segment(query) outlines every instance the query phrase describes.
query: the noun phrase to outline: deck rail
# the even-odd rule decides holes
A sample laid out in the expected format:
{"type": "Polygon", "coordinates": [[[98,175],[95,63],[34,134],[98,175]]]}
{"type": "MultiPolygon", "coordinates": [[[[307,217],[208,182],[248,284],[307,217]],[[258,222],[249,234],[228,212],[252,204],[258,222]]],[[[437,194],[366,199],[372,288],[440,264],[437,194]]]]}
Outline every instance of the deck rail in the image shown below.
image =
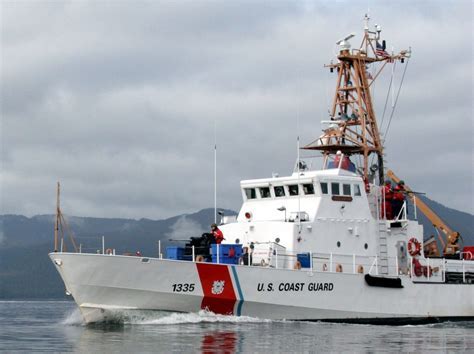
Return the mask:
{"type": "MultiPolygon", "coordinates": [[[[268,242],[268,249],[253,249],[248,253],[246,263],[244,261],[245,254],[238,260],[238,264],[242,266],[271,268],[278,269],[286,269],[298,271],[340,273],[379,275],[393,277],[404,275],[411,277],[414,282],[426,282],[441,283],[446,281],[446,277],[457,277],[455,281],[465,283],[471,283],[474,272],[474,261],[466,261],[461,254],[459,259],[412,257],[402,260],[397,257],[381,257],[377,255],[368,255],[314,252],[300,252],[290,251],[273,242],[268,242]]],[[[79,244],[78,253],[101,254],[112,256],[119,255],[142,257],[140,251],[132,252],[126,251],[120,252],[115,248],[107,248],[105,236],[99,237],[86,237],[86,239],[96,239],[92,246],[84,247],[83,243],[79,244]]],[[[186,256],[186,261],[197,262],[206,261],[199,257],[199,250],[192,246],[190,255],[186,256]]],[[[221,246],[217,245],[217,251],[214,260],[215,264],[222,264],[221,246]]],[[[157,251],[159,259],[163,259],[161,240],[158,243],[157,251]]],[[[61,246],[60,253],[65,250],[61,246]]]]}

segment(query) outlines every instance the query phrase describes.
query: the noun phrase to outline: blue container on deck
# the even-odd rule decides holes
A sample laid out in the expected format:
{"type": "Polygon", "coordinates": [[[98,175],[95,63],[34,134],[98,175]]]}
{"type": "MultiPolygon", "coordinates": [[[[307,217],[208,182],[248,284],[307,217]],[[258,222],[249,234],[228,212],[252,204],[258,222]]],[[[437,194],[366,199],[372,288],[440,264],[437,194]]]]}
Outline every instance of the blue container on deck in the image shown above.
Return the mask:
{"type": "Polygon", "coordinates": [[[310,263],[310,254],[308,251],[307,253],[303,253],[297,254],[297,259],[300,263],[302,268],[310,268],[311,264],[310,263]]]}
{"type": "Polygon", "coordinates": [[[171,246],[166,248],[166,257],[167,259],[178,260],[183,260],[184,256],[184,247],[171,246]]]}
{"type": "MultiPolygon", "coordinates": [[[[239,259],[242,255],[242,244],[219,244],[219,264],[238,264],[239,259]]],[[[212,262],[217,264],[217,244],[212,244],[211,247],[212,262]]]]}

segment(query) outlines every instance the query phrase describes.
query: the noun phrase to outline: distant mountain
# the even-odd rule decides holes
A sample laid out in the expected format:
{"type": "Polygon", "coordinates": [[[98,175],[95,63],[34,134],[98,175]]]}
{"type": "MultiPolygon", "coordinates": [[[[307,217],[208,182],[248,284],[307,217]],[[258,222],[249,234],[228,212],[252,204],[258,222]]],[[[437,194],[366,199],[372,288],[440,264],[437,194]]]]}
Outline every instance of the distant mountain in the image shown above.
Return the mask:
{"type": "MultiPolygon", "coordinates": [[[[53,298],[64,297],[64,287],[57,273],[47,255],[53,248],[54,215],[40,215],[29,218],[21,215],[1,215],[0,220],[0,298],[53,298]]],[[[163,253],[166,246],[174,242],[169,240],[185,240],[192,236],[198,236],[209,229],[214,217],[214,209],[205,209],[192,214],[185,214],[162,220],[139,219],[113,219],[71,216],[67,218],[70,227],[84,252],[95,252],[102,249],[101,236],[105,237],[105,248],[115,248],[118,253],[139,251],[146,256],[158,256],[158,240],[161,240],[163,253]]],[[[448,208],[424,197],[424,201],[453,229],[460,232],[466,245],[474,245],[474,215],[448,208]]],[[[422,214],[418,212],[418,221],[423,224],[426,238],[434,233],[432,225],[422,214]]],[[[235,211],[225,210],[225,215],[235,215],[235,211]]],[[[66,242],[67,249],[71,250],[71,243],[66,242]]],[[[413,218],[413,206],[409,211],[413,218]]]]}

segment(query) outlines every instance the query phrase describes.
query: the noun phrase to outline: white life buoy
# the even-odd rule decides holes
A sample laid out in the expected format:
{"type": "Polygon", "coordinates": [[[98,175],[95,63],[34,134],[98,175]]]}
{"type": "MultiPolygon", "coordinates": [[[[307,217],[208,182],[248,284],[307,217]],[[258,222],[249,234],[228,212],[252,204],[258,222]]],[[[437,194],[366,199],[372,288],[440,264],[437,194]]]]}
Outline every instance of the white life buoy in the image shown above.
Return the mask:
{"type": "Polygon", "coordinates": [[[414,237],[413,237],[409,240],[407,248],[410,255],[413,257],[420,254],[421,248],[421,243],[414,237]]]}

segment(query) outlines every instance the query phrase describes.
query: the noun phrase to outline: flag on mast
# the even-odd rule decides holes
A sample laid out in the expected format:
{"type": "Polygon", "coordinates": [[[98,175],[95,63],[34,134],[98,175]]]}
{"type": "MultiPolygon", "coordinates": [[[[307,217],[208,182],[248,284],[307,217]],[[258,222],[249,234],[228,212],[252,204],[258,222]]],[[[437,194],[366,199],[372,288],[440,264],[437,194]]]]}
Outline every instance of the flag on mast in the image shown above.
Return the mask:
{"type": "Polygon", "coordinates": [[[377,41],[376,42],[376,48],[375,52],[376,56],[381,56],[379,57],[387,58],[391,56],[386,51],[382,45],[377,41]]]}

